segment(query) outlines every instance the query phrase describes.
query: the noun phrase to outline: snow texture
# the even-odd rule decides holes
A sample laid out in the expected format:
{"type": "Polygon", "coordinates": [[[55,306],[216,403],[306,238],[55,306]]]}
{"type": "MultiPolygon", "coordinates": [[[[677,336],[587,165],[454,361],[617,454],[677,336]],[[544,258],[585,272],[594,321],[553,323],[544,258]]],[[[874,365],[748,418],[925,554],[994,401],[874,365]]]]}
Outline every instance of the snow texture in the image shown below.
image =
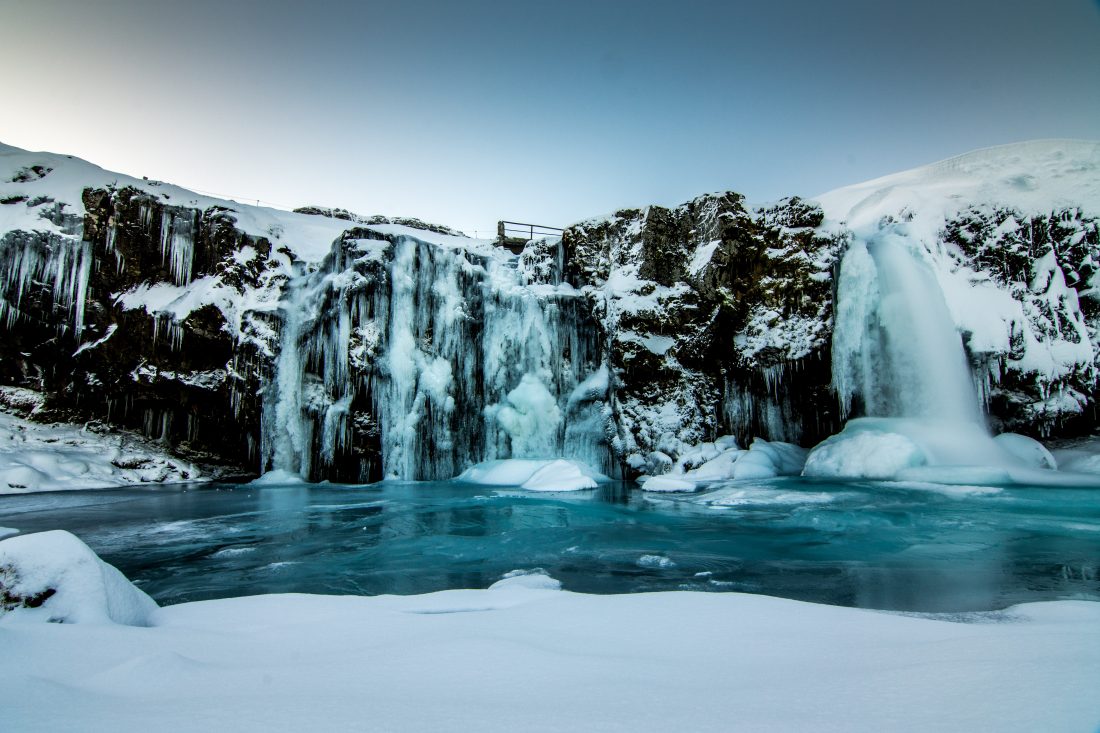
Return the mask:
{"type": "Polygon", "coordinates": [[[608,478],[586,465],[577,461],[561,459],[538,460],[520,459],[506,459],[480,463],[462,472],[455,480],[488,486],[517,487],[534,491],[572,491],[596,488],[599,482],[606,482],[608,478]]]}
{"type": "Polygon", "coordinates": [[[18,622],[35,622],[104,624],[111,623],[133,626],[149,626],[158,605],[114,567],[105,563],[76,536],[61,530],[14,536],[0,541],[0,619],[18,622]]]}
{"type": "MultiPolygon", "coordinates": [[[[0,619],[6,673],[0,692],[0,713],[6,730],[147,731],[151,724],[164,731],[384,730],[669,731],[689,726],[692,731],[765,730],[923,731],[956,729],[1005,731],[1092,730],[1100,715],[1093,692],[1100,667],[1100,604],[1081,600],[1026,604],[995,612],[946,615],[893,614],[732,593],[669,592],[598,596],[559,591],[556,581],[537,571],[517,571],[487,590],[455,590],[416,596],[340,596],[272,595],[183,604],[156,610],[147,629],[109,624],[26,624],[13,613],[0,619]]],[[[60,549],[90,576],[101,572],[81,547],[62,535],[28,559],[27,567],[60,549]]],[[[96,600],[79,609],[96,608],[102,622],[103,605],[96,600]]]]}
{"type": "Polygon", "coordinates": [[[0,494],[75,489],[97,488],[154,482],[162,483],[203,480],[200,470],[187,462],[168,456],[160,448],[136,436],[119,433],[98,433],[84,427],[62,424],[40,424],[0,411],[0,494]]]}

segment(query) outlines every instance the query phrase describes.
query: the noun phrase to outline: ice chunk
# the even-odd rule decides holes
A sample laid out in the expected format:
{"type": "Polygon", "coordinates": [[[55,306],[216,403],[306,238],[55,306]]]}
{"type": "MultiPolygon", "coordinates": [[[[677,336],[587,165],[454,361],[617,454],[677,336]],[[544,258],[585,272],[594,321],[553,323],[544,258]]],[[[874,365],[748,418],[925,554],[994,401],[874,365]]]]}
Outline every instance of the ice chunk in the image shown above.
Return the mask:
{"type": "Polygon", "coordinates": [[[562,586],[560,581],[550,576],[548,572],[541,568],[536,568],[529,570],[517,569],[507,573],[498,581],[489,586],[489,590],[496,590],[518,588],[537,590],[561,590],[562,586]]]}
{"type": "Polygon", "coordinates": [[[643,489],[647,491],[658,492],[692,492],[696,490],[697,486],[695,482],[682,476],[663,475],[644,477],[644,481],[640,479],[639,482],[643,489]]]}
{"type": "Polygon", "coordinates": [[[250,482],[249,485],[263,486],[268,485],[304,484],[305,480],[295,472],[284,469],[275,469],[265,473],[259,477],[250,482]]]}
{"type": "Polygon", "coordinates": [[[803,474],[812,477],[830,477],[886,479],[895,477],[903,469],[926,464],[928,459],[920,447],[908,437],[897,433],[873,431],[851,431],[847,429],[829,438],[814,448],[808,455],[803,474]]]}
{"type": "Polygon", "coordinates": [[[1057,469],[1057,462],[1052,454],[1038,441],[1030,437],[1014,433],[1003,433],[994,437],[994,441],[1002,448],[1023,462],[1023,464],[1033,468],[1050,469],[1057,469]]]}
{"type": "Polygon", "coordinates": [[[578,461],[563,459],[540,460],[508,459],[480,463],[462,472],[455,480],[490,486],[515,486],[534,491],[570,491],[596,488],[599,482],[608,481],[607,477],[578,461]]]}
{"type": "Polygon", "coordinates": [[[114,567],[103,562],[91,549],[75,536],[61,530],[10,537],[0,542],[0,599],[0,617],[10,614],[15,618],[66,623],[113,623],[135,626],[147,626],[158,605],[114,567]]]}
{"type": "Polygon", "coordinates": [[[733,479],[757,479],[800,474],[806,461],[807,451],[797,445],[775,441],[765,441],[758,438],[753,441],[748,452],[740,456],[733,467],[733,479]]]}
{"type": "Polygon", "coordinates": [[[849,421],[842,432],[829,438],[811,451],[803,473],[807,476],[886,479],[903,477],[929,481],[934,480],[926,471],[918,477],[912,470],[924,466],[947,467],[991,467],[995,469],[989,476],[1005,476],[1005,470],[1022,468],[1022,462],[990,437],[982,426],[968,422],[897,418],[862,418],[849,421]]]}
{"type": "Polygon", "coordinates": [[[651,568],[668,568],[675,567],[676,563],[668,557],[661,555],[647,554],[641,556],[636,562],[637,566],[651,568]]]}

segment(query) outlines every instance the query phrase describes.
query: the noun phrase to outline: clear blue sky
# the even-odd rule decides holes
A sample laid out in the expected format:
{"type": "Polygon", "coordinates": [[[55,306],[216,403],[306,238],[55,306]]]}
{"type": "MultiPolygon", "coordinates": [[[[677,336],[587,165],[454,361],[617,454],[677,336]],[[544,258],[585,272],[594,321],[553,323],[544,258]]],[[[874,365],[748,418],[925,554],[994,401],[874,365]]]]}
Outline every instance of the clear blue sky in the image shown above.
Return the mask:
{"type": "Polygon", "coordinates": [[[22,147],[75,154],[112,169],[212,191],[294,205],[317,203],[368,213],[412,215],[484,233],[499,217],[561,225],[628,205],[675,204],[707,191],[734,189],[759,202],[791,194],[809,195],[985,146],[1040,137],[1100,138],[1100,5],[1094,0],[947,1],[819,0],[756,2],[447,1],[361,2],[42,0],[0,0],[0,43],[6,60],[0,82],[0,141],[22,147]]]}

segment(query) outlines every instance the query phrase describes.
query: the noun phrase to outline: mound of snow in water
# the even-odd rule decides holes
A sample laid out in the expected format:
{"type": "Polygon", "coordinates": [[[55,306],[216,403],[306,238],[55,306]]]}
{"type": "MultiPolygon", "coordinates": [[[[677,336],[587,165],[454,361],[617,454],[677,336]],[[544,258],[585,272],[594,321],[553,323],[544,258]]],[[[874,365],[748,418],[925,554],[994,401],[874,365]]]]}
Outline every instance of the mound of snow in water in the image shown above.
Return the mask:
{"type": "Polygon", "coordinates": [[[807,476],[832,478],[837,477],[884,479],[893,478],[905,469],[926,464],[927,457],[918,445],[906,436],[896,433],[867,430],[850,431],[846,429],[839,434],[830,437],[810,451],[802,473],[807,476]]]}
{"type": "Polygon", "coordinates": [[[1030,437],[1014,433],[1003,433],[994,437],[994,441],[1003,449],[1021,461],[1025,465],[1032,468],[1057,470],[1058,463],[1049,450],[1038,441],[1030,437]]]}
{"type": "Polygon", "coordinates": [[[563,587],[560,581],[552,577],[542,567],[530,570],[519,569],[508,572],[498,581],[489,586],[489,590],[497,590],[519,588],[531,590],[547,590],[558,591],[563,587]]]}
{"type": "Polygon", "coordinates": [[[540,460],[518,459],[507,459],[483,462],[464,471],[455,480],[489,486],[515,486],[532,491],[571,491],[597,488],[598,482],[609,481],[607,477],[579,461],[564,459],[540,460]]]}
{"type": "Polygon", "coordinates": [[[729,439],[687,447],[669,474],[640,477],[638,482],[644,490],[654,492],[693,492],[703,485],[725,480],[762,479],[801,474],[808,450],[793,444],[774,441],[767,441],[757,438],[747,451],[738,449],[736,443],[729,439]]]}
{"type": "Polygon", "coordinates": [[[964,422],[946,422],[909,418],[861,418],[848,421],[842,432],[827,439],[813,449],[807,458],[803,474],[812,477],[929,480],[923,467],[992,467],[998,469],[1023,468],[1023,462],[997,442],[979,424],[964,422]]]}
{"type": "Polygon", "coordinates": [[[773,478],[781,476],[799,475],[802,471],[809,451],[796,445],[777,441],[766,441],[756,438],[746,454],[740,457],[734,466],[733,479],[752,479],[773,478]]]}
{"type": "Polygon", "coordinates": [[[151,614],[159,607],[150,597],[136,587],[117,569],[101,560],[86,544],[68,532],[56,530],[12,537],[0,542],[0,616],[65,623],[113,623],[135,626],[149,626],[151,614]]]}
{"type": "Polygon", "coordinates": [[[259,486],[270,485],[285,485],[306,483],[304,479],[296,473],[283,469],[277,469],[267,472],[250,482],[249,485],[259,486]]]}

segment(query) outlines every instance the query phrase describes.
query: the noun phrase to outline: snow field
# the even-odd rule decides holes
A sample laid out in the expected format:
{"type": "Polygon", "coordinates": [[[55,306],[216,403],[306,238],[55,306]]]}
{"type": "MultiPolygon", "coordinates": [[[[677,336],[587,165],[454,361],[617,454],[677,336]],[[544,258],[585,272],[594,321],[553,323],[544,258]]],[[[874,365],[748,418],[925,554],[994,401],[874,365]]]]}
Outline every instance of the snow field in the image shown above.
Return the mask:
{"type": "Polygon", "coordinates": [[[597,596],[556,590],[556,581],[537,571],[518,571],[486,590],[455,590],[416,596],[257,596],[170,606],[150,613],[151,628],[120,625],[100,613],[72,616],[77,623],[42,623],[54,602],[78,595],[69,588],[94,589],[94,556],[75,539],[52,532],[0,541],[0,555],[20,569],[46,565],[62,588],[40,608],[0,615],[6,672],[0,691],[0,718],[5,730],[162,731],[395,730],[560,731],[774,730],[863,731],[990,730],[1005,731],[1092,731],[1100,721],[1095,685],[1100,676],[1100,602],[1070,601],[1019,605],[999,612],[934,616],[905,615],[802,603],[763,596],[682,592],[597,596]]]}

